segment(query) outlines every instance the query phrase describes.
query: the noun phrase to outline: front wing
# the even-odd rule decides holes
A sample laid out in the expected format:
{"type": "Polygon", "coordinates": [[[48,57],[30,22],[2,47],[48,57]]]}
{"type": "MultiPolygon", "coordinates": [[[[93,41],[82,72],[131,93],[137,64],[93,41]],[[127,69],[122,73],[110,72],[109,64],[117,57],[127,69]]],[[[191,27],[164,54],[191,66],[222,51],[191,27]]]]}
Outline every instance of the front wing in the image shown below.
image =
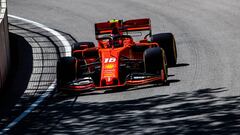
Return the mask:
{"type": "Polygon", "coordinates": [[[63,91],[71,91],[80,92],[97,90],[112,89],[112,90],[117,89],[122,89],[136,86],[148,84],[161,83],[166,83],[166,80],[163,75],[157,76],[158,75],[146,74],[134,74],[127,76],[126,79],[125,83],[119,85],[101,86],[96,86],[93,82],[89,77],[86,79],[82,78],[84,79],[75,80],[65,85],[60,87],[59,89],[63,91]]]}

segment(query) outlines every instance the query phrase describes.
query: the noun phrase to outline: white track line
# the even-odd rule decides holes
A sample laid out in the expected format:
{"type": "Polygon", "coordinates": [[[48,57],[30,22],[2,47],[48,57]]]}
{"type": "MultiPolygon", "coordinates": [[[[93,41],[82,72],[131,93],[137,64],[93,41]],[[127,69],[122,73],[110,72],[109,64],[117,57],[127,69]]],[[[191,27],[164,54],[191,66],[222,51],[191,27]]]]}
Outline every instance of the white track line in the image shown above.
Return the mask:
{"type": "MultiPolygon", "coordinates": [[[[56,86],[56,79],[49,87],[46,91],[46,92],[41,95],[34,103],[30,105],[28,109],[27,109],[9,124],[3,129],[0,132],[0,134],[4,134],[11,130],[11,128],[12,128],[28,115],[30,113],[42,102],[44,101],[46,97],[48,97],[55,88],[56,86]]],[[[71,48],[70,44],[64,36],[63,36],[58,32],[52,29],[51,29],[44,25],[36,22],[19,17],[12,15],[8,15],[8,17],[10,17],[24,21],[32,24],[47,31],[48,31],[54,35],[61,41],[64,46],[65,50],[65,56],[71,56],[71,48]]]]}
{"type": "Polygon", "coordinates": [[[45,30],[48,31],[54,35],[61,41],[64,46],[66,54],[65,52],[65,56],[71,56],[71,46],[70,44],[64,36],[63,36],[58,32],[50,28],[49,28],[46,26],[37,22],[36,22],[26,19],[12,15],[8,15],[8,17],[10,17],[24,21],[32,24],[45,30]]]}

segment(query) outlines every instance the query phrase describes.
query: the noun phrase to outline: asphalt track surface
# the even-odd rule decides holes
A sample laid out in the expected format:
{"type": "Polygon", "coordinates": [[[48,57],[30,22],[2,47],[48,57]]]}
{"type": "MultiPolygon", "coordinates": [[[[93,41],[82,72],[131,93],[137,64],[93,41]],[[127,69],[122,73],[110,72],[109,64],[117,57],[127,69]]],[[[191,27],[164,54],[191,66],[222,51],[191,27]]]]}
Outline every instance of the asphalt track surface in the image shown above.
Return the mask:
{"type": "Polygon", "coordinates": [[[44,0],[38,1],[24,0],[8,0],[9,13],[36,21],[55,29],[63,31],[72,35],[79,41],[94,41],[94,22],[109,20],[113,18],[122,19],[130,19],[146,17],[151,18],[152,22],[153,33],[164,32],[170,32],[174,33],[177,43],[178,57],[178,66],[169,69],[169,76],[170,86],[148,86],[119,92],[109,93],[97,93],[73,97],[55,96],[47,103],[42,107],[41,111],[35,113],[26,120],[16,131],[27,134],[119,134],[227,134],[240,134],[240,60],[240,24],[240,1],[236,0],[213,0],[209,1],[191,0],[152,0],[148,1],[142,0],[90,0],[86,1],[82,0],[72,0],[68,1],[60,0],[44,0]]]}

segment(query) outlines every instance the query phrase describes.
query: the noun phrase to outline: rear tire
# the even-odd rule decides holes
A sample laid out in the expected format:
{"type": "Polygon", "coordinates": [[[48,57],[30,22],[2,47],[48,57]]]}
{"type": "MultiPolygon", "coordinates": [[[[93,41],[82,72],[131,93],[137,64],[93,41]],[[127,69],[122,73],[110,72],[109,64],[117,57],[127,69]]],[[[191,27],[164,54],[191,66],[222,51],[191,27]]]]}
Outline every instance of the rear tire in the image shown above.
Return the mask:
{"type": "Polygon", "coordinates": [[[167,65],[171,67],[176,65],[177,61],[177,52],[175,39],[173,34],[171,33],[159,33],[161,34],[156,34],[152,36],[152,42],[155,42],[159,44],[164,50],[166,54],[167,60],[167,65]]]}
{"type": "Polygon", "coordinates": [[[86,48],[90,48],[95,47],[94,43],[92,42],[79,42],[72,44],[72,51],[78,50],[82,50],[86,48]],[[86,47],[83,47],[83,45],[86,45],[86,47]]]}
{"type": "Polygon", "coordinates": [[[166,59],[165,53],[163,49],[159,47],[155,47],[153,48],[149,48],[144,51],[144,56],[143,61],[144,59],[144,64],[145,72],[148,73],[157,75],[161,75],[164,80],[164,82],[166,82],[168,74],[166,59]]]}
{"type": "Polygon", "coordinates": [[[72,57],[64,57],[60,58],[60,59],[57,64],[57,87],[59,88],[64,85],[65,85],[69,82],[75,79],[77,74],[76,71],[77,73],[76,66],[76,60],[77,62],[76,58],[72,57]]]}

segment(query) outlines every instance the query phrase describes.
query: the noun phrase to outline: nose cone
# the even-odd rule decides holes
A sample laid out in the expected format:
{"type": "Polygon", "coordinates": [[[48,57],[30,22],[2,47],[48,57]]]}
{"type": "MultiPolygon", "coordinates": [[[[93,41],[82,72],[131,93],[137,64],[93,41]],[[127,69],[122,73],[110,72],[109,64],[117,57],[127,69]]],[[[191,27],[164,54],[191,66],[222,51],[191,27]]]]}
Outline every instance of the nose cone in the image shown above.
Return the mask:
{"type": "Polygon", "coordinates": [[[117,85],[118,85],[118,79],[117,79],[113,77],[108,77],[101,80],[101,85],[104,86],[117,85]]]}
{"type": "Polygon", "coordinates": [[[119,81],[118,80],[118,74],[119,68],[118,70],[119,60],[118,62],[119,54],[119,50],[109,49],[102,49],[101,52],[101,83],[100,85],[104,86],[117,85],[119,81]]]}

